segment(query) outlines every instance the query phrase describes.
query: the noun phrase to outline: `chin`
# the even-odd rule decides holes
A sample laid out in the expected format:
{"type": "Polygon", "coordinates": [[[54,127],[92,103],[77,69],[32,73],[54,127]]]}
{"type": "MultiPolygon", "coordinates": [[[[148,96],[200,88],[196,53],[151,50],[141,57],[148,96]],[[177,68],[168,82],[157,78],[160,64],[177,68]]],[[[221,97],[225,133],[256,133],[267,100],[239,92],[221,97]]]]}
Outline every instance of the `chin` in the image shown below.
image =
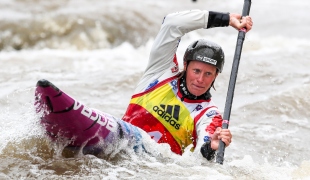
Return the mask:
{"type": "Polygon", "coordinates": [[[195,89],[189,89],[189,92],[194,95],[198,97],[199,96],[200,96],[206,92],[208,90],[204,91],[203,91],[195,89]]]}
{"type": "Polygon", "coordinates": [[[198,97],[199,96],[200,96],[205,93],[190,93],[198,97]]]}

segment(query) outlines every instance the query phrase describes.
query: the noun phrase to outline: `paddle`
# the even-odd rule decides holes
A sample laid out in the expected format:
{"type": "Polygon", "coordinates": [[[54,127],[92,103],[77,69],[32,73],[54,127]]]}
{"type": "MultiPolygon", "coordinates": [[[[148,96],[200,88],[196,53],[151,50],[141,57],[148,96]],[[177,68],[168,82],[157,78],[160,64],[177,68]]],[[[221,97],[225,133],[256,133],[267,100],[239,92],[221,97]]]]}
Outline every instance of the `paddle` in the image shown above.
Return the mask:
{"type": "MultiPolygon", "coordinates": [[[[239,30],[236,47],[234,57],[231,73],[228,89],[226,100],[223,117],[222,129],[228,129],[229,121],[231,112],[231,108],[233,100],[235,86],[238,70],[243,44],[244,39],[245,37],[246,31],[243,27],[243,29],[239,30]]],[[[216,163],[223,164],[224,158],[225,144],[224,142],[220,140],[218,151],[216,159],[216,163]]],[[[242,16],[246,16],[249,15],[251,4],[251,0],[245,0],[244,3],[243,7],[242,16]]]]}

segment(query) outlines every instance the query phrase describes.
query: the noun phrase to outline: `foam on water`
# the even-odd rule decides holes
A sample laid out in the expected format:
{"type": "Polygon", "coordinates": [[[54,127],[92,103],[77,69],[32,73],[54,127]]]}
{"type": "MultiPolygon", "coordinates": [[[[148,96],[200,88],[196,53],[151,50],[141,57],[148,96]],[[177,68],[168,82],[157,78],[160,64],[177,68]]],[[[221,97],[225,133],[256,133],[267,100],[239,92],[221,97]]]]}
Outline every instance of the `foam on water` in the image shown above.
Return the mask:
{"type": "MultiPolygon", "coordinates": [[[[309,179],[310,161],[309,131],[310,127],[308,108],[310,104],[309,93],[310,73],[307,67],[310,67],[309,38],[307,27],[300,22],[310,7],[306,1],[272,1],[264,0],[252,2],[251,12],[255,25],[252,31],[246,35],[237,81],[230,126],[233,136],[233,143],[225,151],[225,161],[223,165],[205,161],[199,154],[188,151],[181,157],[170,152],[169,147],[146,142],[153,147],[158,156],[136,155],[132,149],[118,149],[119,153],[112,156],[73,155],[69,152],[63,152],[63,147],[52,145],[45,136],[34,113],[33,101],[35,84],[40,79],[44,78],[49,80],[68,94],[89,106],[109,113],[122,118],[134,88],[145,68],[152,43],[164,15],[170,12],[192,8],[236,12],[241,11],[243,1],[199,1],[195,4],[186,0],[161,1],[131,0],[129,4],[122,0],[106,1],[55,1],[51,2],[26,0],[12,1],[7,0],[0,3],[1,16],[0,53],[0,179],[64,179],[68,178],[117,179],[309,179]]],[[[216,91],[212,92],[213,98],[223,112],[237,34],[233,28],[215,28],[206,31],[202,30],[188,34],[182,39],[177,54],[180,66],[185,49],[189,43],[200,38],[207,38],[221,45],[225,52],[226,61],[223,73],[219,75],[215,83],[216,91]]],[[[304,19],[305,24],[309,19],[304,19]]]]}

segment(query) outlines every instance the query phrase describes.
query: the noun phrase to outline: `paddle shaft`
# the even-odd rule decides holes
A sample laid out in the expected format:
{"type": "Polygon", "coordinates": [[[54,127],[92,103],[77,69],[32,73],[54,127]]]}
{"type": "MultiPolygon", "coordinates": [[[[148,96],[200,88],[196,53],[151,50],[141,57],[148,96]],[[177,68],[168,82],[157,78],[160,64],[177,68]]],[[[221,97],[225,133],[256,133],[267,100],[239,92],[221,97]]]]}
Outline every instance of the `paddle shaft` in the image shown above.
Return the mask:
{"type": "MultiPolygon", "coordinates": [[[[237,76],[240,59],[244,40],[246,32],[245,29],[241,29],[238,34],[237,42],[234,57],[231,73],[228,89],[226,100],[223,117],[222,129],[228,129],[230,116],[231,112],[231,109],[233,101],[235,87],[237,76]]],[[[224,158],[225,144],[224,142],[220,140],[218,151],[216,159],[216,163],[223,164],[224,158]]],[[[251,0],[245,0],[244,3],[243,7],[242,16],[246,16],[249,15],[251,4],[251,0]]]]}

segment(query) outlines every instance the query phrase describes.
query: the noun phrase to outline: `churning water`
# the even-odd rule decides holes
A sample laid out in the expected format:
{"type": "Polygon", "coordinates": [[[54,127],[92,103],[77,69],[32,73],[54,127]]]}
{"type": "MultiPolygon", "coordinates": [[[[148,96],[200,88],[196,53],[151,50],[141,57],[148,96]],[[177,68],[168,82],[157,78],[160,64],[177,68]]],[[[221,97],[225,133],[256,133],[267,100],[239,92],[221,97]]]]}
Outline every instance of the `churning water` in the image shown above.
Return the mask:
{"type": "MultiPolygon", "coordinates": [[[[202,9],[227,12],[242,12],[243,0],[199,0],[195,3],[189,0],[112,0],[58,0],[54,1],[32,0],[0,0],[0,164],[0,179],[239,179],[310,179],[310,110],[310,50],[310,20],[309,15],[310,3],[306,0],[252,0],[251,14],[255,27],[246,35],[241,59],[229,127],[233,134],[233,142],[225,151],[224,166],[198,158],[188,150],[183,156],[173,155],[165,145],[154,146],[162,154],[158,159],[147,155],[138,156],[129,149],[125,149],[116,155],[99,157],[88,155],[76,155],[63,151],[61,144],[51,144],[40,127],[33,108],[35,84],[38,80],[44,78],[49,80],[65,92],[90,106],[122,118],[134,88],[146,65],[151,45],[163,18],[167,13],[191,9],[202,9]]],[[[177,52],[178,60],[182,65],[182,56],[188,44],[199,38],[206,38],[222,45],[226,56],[224,72],[220,74],[215,83],[216,91],[212,92],[213,98],[223,112],[238,31],[230,27],[195,31],[184,36],[177,52]]]]}

